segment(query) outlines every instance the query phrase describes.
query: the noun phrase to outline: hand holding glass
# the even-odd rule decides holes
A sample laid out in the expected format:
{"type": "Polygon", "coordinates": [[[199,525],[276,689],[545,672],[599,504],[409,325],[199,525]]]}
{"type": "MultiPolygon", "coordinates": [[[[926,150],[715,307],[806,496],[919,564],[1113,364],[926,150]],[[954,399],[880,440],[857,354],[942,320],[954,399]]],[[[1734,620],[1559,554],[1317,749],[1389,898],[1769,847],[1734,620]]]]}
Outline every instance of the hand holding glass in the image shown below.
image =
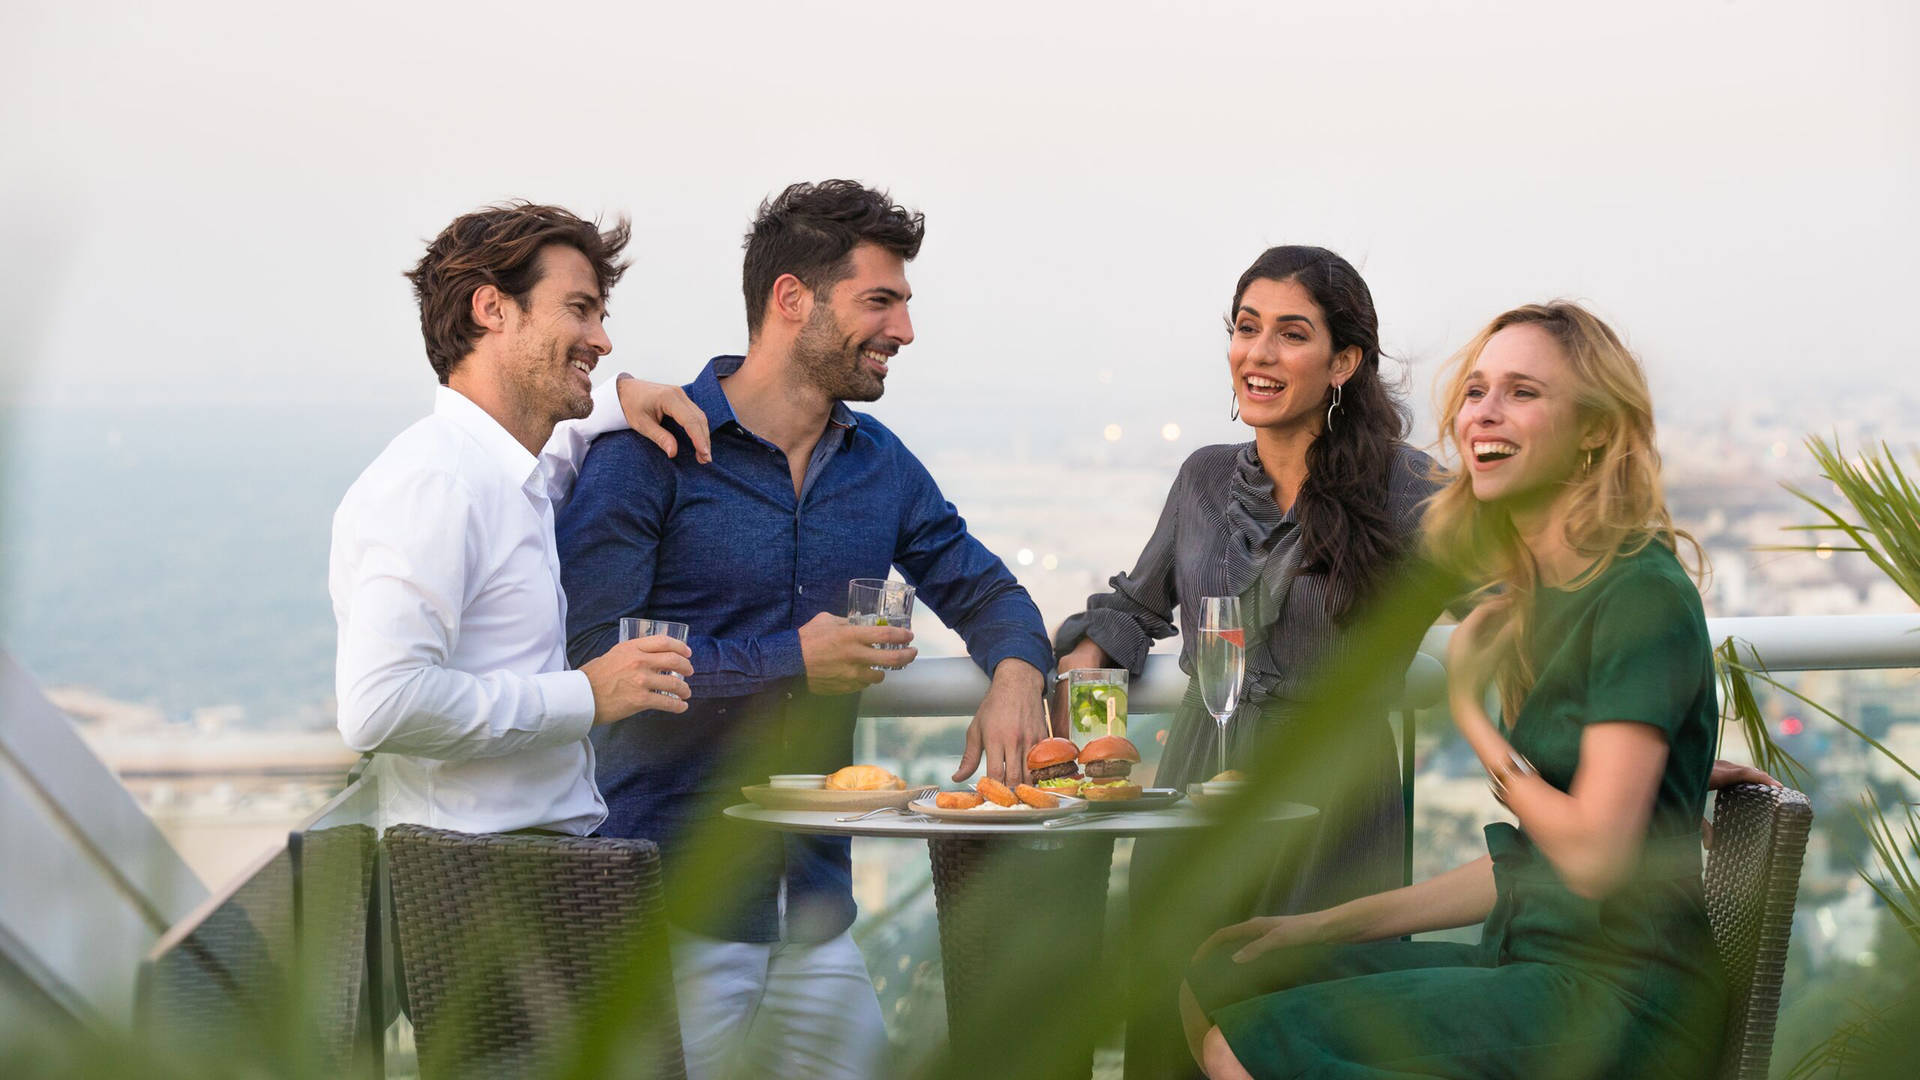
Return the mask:
{"type": "MultiPolygon", "coordinates": [[[[890,626],[910,629],[915,593],[913,586],[900,582],[881,579],[854,579],[849,583],[848,620],[854,626],[890,626]]],[[[907,648],[905,644],[881,644],[875,648],[895,650],[907,648]]]]}
{"type": "MultiPolygon", "coordinates": [[[[622,642],[635,639],[654,636],[666,636],[682,643],[688,642],[690,630],[688,624],[674,621],[627,617],[619,620],[618,640],[622,642]]],[[[686,695],[667,695],[684,701],[686,695]]]]}
{"type": "Polygon", "coordinates": [[[1238,703],[1244,675],[1244,630],[1241,623],[1240,603],[1237,597],[1202,597],[1200,604],[1198,636],[1195,646],[1195,676],[1199,680],[1204,706],[1214,718],[1220,730],[1220,772],[1227,771],[1227,725],[1238,703]]]}

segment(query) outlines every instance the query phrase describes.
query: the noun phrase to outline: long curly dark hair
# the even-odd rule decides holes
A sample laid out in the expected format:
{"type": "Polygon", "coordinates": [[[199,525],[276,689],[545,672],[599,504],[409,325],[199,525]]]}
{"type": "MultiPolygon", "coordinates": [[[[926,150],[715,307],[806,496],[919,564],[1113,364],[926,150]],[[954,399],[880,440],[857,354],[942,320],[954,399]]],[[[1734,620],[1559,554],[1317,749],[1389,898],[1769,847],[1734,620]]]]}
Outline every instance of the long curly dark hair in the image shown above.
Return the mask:
{"type": "Polygon", "coordinates": [[[1311,443],[1306,455],[1307,477],[1296,499],[1295,514],[1301,533],[1302,571],[1327,575],[1328,612],[1340,619],[1368,597],[1392,562],[1408,550],[1411,538],[1402,534],[1388,513],[1390,474],[1395,455],[1411,429],[1411,412],[1399,392],[1382,375],[1377,313],[1370,290],[1356,269],[1338,254],[1320,247],[1289,245],[1266,249],[1239,278],[1229,312],[1237,310],[1248,287],[1256,281],[1296,282],[1309,293],[1326,318],[1334,355],[1351,346],[1361,349],[1362,361],[1344,385],[1333,423],[1311,443]]]}

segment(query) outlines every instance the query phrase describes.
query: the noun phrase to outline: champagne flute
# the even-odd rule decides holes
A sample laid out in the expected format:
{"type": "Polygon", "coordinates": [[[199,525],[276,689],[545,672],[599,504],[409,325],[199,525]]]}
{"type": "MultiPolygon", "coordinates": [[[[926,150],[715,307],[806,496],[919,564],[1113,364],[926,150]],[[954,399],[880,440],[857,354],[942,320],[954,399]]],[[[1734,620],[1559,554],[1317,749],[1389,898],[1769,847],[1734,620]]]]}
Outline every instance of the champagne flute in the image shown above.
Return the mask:
{"type": "Polygon", "coordinates": [[[1195,650],[1195,674],[1199,681],[1204,706],[1220,728],[1220,772],[1227,771],[1227,725],[1239,699],[1244,673],[1244,630],[1241,622],[1240,603],[1238,597],[1203,597],[1200,602],[1198,634],[1195,650]]]}

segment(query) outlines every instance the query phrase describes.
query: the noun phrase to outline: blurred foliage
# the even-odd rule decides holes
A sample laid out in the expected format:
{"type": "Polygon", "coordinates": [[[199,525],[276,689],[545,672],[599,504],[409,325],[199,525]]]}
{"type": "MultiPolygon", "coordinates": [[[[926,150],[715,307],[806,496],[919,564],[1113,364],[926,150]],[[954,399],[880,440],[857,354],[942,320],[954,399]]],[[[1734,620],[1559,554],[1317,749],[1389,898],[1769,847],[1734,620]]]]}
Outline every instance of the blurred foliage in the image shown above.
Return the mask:
{"type": "MultiPolygon", "coordinates": [[[[1834,1026],[1785,1071],[1789,1080],[1823,1077],[1870,1077],[1912,1075],[1913,1062],[1920,1059],[1920,964],[1915,963],[1920,942],[1920,813],[1909,803],[1893,812],[1870,787],[1850,809],[1871,850],[1871,867],[1856,862],[1856,871],[1885,907],[1890,923],[1882,929],[1880,951],[1898,958],[1892,963],[1880,962],[1848,985],[1846,1008],[1836,1008],[1833,1000],[1805,1005],[1829,1014],[1834,1026]]],[[[1863,553],[1912,600],[1920,604],[1920,493],[1886,445],[1849,459],[1834,442],[1811,436],[1805,445],[1846,506],[1835,505],[1795,487],[1787,488],[1817,513],[1822,521],[1794,529],[1817,534],[1839,534],[1839,544],[1784,545],[1775,550],[1863,553]]],[[[1775,742],[1761,718],[1749,680],[1757,680],[1800,701],[1865,744],[1918,782],[1920,772],[1860,727],[1770,675],[1751,647],[1728,640],[1720,649],[1727,712],[1737,720],[1760,766],[1802,787],[1806,770],[1775,742]]]]}

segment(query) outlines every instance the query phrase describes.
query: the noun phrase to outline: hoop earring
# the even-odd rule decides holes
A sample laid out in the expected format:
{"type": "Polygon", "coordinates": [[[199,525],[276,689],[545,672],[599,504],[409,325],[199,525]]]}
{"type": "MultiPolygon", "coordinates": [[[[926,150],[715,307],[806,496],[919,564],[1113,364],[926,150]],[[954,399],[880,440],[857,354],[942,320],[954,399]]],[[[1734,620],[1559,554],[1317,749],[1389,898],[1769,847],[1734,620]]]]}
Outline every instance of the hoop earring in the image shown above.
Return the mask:
{"type": "Polygon", "coordinates": [[[1592,448],[1586,449],[1584,471],[1588,473],[1592,472],[1594,461],[1594,452],[1592,448]]]}
{"type": "Polygon", "coordinates": [[[1230,420],[1238,420],[1240,415],[1237,392],[1236,391],[1231,394],[1230,420]]]}
{"type": "Polygon", "coordinates": [[[1327,411],[1326,428],[1329,432],[1333,430],[1336,411],[1340,410],[1342,397],[1342,387],[1336,383],[1332,388],[1332,401],[1327,411]]]}

